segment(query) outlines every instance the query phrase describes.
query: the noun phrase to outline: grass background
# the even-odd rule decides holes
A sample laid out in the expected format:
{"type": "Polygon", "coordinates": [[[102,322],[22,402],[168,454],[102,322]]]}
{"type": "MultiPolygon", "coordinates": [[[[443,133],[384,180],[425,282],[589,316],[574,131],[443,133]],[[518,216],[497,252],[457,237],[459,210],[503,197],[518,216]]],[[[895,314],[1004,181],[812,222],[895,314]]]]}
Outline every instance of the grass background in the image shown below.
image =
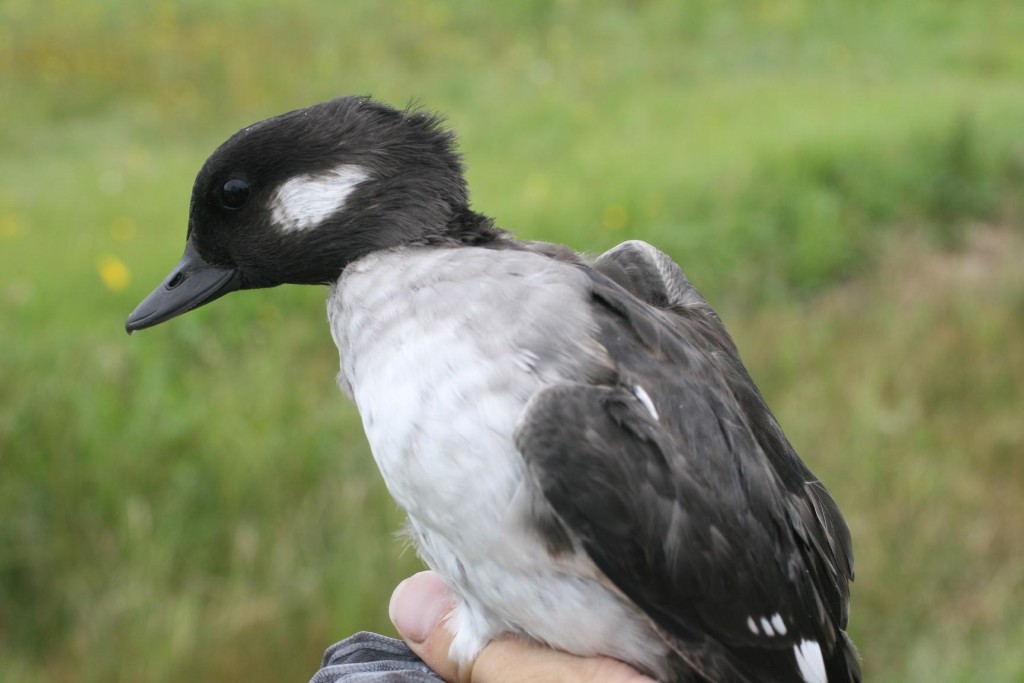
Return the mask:
{"type": "Polygon", "coordinates": [[[851,631],[864,656],[865,678],[876,681],[1024,681],[1024,208],[1024,7],[1016,2],[587,2],[351,1],[153,2],[0,0],[0,645],[0,681],[308,680],[328,644],[360,628],[390,631],[385,608],[392,587],[418,565],[391,535],[401,520],[375,472],[354,411],[333,385],[337,364],[318,288],[287,288],[237,295],[129,340],[121,328],[127,314],[164,276],[180,255],[192,178],[211,148],[246,123],[339,94],[372,94],[399,106],[413,100],[446,113],[461,136],[476,207],[523,235],[597,252],[627,238],[645,238],[671,253],[720,310],[770,404],[802,456],[834,493],[851,524],[858,556],[851,631]]]}

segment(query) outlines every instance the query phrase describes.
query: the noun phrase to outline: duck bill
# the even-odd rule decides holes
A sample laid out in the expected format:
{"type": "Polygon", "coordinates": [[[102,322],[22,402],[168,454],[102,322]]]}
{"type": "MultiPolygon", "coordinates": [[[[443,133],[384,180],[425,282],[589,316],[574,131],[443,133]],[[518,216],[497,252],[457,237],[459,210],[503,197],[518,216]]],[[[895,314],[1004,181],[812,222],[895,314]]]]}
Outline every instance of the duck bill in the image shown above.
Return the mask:
{"type": "Polygon", "coordinates": [[[180,261],[170,274],[131,314],[127,320],[125,328],[128,333],[154,326],[212,301],[230,292],[241,288],[241,278],[237,269],[211,265],[202,259],[190,240],[180,261]]]}

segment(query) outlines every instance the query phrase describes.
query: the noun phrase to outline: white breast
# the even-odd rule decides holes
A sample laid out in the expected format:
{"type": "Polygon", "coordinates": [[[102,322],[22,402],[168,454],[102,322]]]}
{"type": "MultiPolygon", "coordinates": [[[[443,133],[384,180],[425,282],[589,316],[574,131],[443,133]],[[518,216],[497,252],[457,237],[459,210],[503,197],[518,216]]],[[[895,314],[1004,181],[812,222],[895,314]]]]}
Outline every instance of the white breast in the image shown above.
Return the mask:
{"type": "Polygon", "coordinates": [[[456,636],[452,654],[471,659],[487,641],[503,632],[521,632],[559,648],[582,654],[602,653],[637,660],[656,670],[664,651],[644,619],[609,587],[588,559],[579,555],[552,559],[530,524],[528,513],[534,492],[512,434],[528,400],[540,389],[560,381],[583,378],[593,326],[585,300],[585,277],[575,267],[530,253],[476,249],[405,249],[367,257],[349,266],[327,301],[331,328],[342,358],[339,382],[357,403],[374,456],[392,495],[408,515],[421,556],[464,598],[452,623],[456,636]]]}

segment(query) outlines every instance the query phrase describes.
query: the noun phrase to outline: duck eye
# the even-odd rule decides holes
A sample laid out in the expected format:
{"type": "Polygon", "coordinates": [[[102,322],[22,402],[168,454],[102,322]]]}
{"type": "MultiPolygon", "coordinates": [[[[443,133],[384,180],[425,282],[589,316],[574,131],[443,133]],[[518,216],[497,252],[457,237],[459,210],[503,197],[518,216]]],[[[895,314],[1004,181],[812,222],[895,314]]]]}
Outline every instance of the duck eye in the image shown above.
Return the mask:
{"type": "Polygon", "coordinates": [[[249,185],[244,180],[238,179],[231,179],[226,182],[221,191],[220,201],[223,207],[232,210],[236,210],[242,207],[246,202],[250,193],[249,185]]]}

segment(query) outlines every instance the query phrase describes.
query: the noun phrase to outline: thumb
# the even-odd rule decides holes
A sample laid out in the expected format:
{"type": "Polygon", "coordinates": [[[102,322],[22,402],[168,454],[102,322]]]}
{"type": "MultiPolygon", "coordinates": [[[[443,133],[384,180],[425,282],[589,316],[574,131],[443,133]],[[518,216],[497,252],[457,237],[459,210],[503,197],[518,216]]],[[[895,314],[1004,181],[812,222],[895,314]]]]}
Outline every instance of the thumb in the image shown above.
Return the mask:
{"type": "Polygon", "coordinates": [[[454,607],[454,599],[446,586],[434,572],[422,571],[402,581],[393,593],[389,607],[389,615],[396,629],[409,648],[446,681],[457,682],[469,679],[469,672],[461,673],[458,664],[449,658],[449,650],[453,637],[450,631],[442,623],[454,607]]]}
{"type": "Polygon", "coordinates": [[[454,597],[434,572],[424,571],[406,579],[394,590],[389,608],[390,617],[399,633],[413,652],[448,683],[514,683],[521,681],[572,683],[655,683],[624,663],[607,657],[579,657],[513,638],[505,638],[489,643],[474,662],[461,665],[450,658],[449,651],[453,637],[444,622],[454,606],[454,597]]]}

